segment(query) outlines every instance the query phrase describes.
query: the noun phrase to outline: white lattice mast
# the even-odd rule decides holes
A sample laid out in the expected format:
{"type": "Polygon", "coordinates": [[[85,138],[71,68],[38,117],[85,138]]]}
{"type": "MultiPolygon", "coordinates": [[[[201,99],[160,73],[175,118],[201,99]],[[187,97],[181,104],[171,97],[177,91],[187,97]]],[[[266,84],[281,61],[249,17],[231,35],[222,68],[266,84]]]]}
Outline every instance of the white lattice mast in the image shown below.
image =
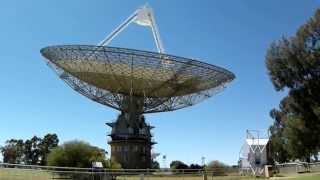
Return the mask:
{"type": "Polygon", "coordinates": [[[138,9],[131,15],[121,24],[104,39],[97,45],[101,46],[105,46],[109,44],[113,39],[127,27],[132,23],[135,23],[142,26],[150,27],[152,31],[154,40],[157,48],[158,52],[162,54],[166,52],[162,43],[162,42],[157,24],[154,15],[153,10],[148,6],[146,5],[138,9]]]}
{"type": "Polygon", "coordinates": [[[241,148],[239,155],[240,164],[240,173],[244,173],[246,171],[251,171],[251,175],[259,176],[263,174],[264,167],[268,162],[268,151],[267,147],[269,142],[269,137],[268,132],[256,130],[247,130],[246,133],[246,138],[245,143],[241,148]]]}

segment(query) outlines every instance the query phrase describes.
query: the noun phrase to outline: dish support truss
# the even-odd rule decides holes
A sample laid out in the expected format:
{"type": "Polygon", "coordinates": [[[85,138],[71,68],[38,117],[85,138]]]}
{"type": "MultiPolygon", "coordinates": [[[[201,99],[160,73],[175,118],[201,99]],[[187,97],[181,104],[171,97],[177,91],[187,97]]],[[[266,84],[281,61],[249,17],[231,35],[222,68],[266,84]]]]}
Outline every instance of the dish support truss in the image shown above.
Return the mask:
{"type": "Polygon", "coordinates": [[[138,9],[131,15],[121,24],[104,39],[97,45],[100,46],[106,46],[120,33],[127,27],[132,23],[135,23],[142,26],[146,26],[151,28],[153,35],[153,36],[158,52],[162,54],[166,52],[163,46],[158,28],[158,27],[155,20],[154,14],[152,9],[146,5],[138,9]]]}
{"type": "Polygon", "coordinates": [[[269,154],[269,137],[268,133],[264,131],[254,130],[247,130],[246,133],[246,139],[239,153],[239,171],[240,175],[245,175],[250,174],[254,176],[262,176],[264,173],[265,164],[266,165],[268,164],[269,154]]]}

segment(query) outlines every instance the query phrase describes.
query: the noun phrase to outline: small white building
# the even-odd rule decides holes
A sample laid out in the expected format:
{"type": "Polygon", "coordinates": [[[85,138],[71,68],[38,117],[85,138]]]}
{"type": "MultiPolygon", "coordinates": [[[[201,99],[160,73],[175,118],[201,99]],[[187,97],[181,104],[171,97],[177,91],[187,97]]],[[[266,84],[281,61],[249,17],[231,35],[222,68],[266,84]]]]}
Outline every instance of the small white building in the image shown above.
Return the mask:
{"type": "Polygon", "coordinates": [[[244,143],[241,148],[239,155],[239,170],[241,175],[250,174],[254,175],[255,176],[259,176],[263,175],[264,171],[264,166],[268,164],[269,154],[270,156],[269,149],[269,138],[265,136],[261,136],[261,134],[257,131],[251,131],[247,130],[247,136],[244,143]]]}

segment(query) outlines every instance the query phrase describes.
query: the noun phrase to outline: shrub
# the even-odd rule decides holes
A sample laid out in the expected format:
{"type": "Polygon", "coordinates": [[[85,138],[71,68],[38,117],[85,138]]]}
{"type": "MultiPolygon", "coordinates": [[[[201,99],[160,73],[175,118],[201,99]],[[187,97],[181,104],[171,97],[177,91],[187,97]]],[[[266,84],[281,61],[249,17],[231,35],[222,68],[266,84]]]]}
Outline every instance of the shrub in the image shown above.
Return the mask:
{"type": "Polygon", "coordinates": [[[104,163],[105,166],[105,155],[104,150],[94,146],[92,146],[86,142],[74,140],[75,141],[70,141],[65,143],[62,145],[55,148],[49,153],[47,161],[47,165],[52,166],[70,167],[91,168],[92,166],[92,162],[99,161],[104,163]]]}
{"type": "Polygon", "coordinates": [[[211,171],[213,176],[221,176],[226,175],[227,172],[229,167],[225,164],[219,161],[215,160],[213,161],[211,161],[208,165],[206,169],[210,171],[211,171]]]}

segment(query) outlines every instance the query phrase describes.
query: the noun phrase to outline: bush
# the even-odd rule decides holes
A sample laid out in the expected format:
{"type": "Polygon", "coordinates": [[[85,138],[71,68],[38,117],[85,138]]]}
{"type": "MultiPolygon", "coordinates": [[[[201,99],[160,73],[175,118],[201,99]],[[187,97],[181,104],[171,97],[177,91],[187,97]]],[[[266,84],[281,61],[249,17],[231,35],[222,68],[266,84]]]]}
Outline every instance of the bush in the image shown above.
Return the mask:
{"type": "Polygon", "coordinates": [[[189,167],[189,169],[198,169],[196,170],[200,169],[204,169],[202,168],[204,167],[198,164],[191,164],[189,167]]]}
{"type": "MultiPolygon", "coordinates": [[[[53,149],[49,155],[48,154],[47,165],[51,166],[68,167],[88,168],[92,168],[92,162],[102,162],[105,168],[110,168],[117,169],[122,168],[120,164],[110,160],[106,160],[105,156],[105,152],[104,150],[94,146],[92,146],[86,142],[74,140],[75,141],[69,141],[58,147],[53,149]]],[[[89,171],[85,170],[81,172],[75,173],[72,170],[64,169],[58,172],[59,178],[63,179],[82,180],[86,180],[93,179],[97,180],[108,179],[113,179],[110,175],[106,174],[102,174],[96,173],[92,174],[88,172],[98,172],[102,169],[93,169],[89,171]]]]}
{"type": "Polygon", "coordinates": [[[86,142],[74,140],[74,141],[67,142],[62,145],[55,148],[49,153],[47,161],[47,165],[52,166],[69,167],[90,168],[92,167],[92,162],[99,161],[99,162],[103,162],[104,166],[106,165],[105,159],[105,155],[104,150],[94,146],[92,146],[86,142]]]}
{"type": "Polygon", "coordinates": [[[170,168],[173,169],[188,169],[188,165],[187,165],[181,161],[175,160],[177,161],[172,161],[170,164],[170,168]]]}
{"type": "Polygon", "coordinates": [[[229,167],[225,164],[219,161],[215,160],[213,161],[211,161],[206,168],[209,171],[211,171],[213,176],[221,176],[226,175],[229,167]]]}
{"type": "Polygon", "coordinates": [[[121,164],[115,161],[111,160],[105,160],[105,168],[114,169],[121,169],[122,168],[121,164]]]}

